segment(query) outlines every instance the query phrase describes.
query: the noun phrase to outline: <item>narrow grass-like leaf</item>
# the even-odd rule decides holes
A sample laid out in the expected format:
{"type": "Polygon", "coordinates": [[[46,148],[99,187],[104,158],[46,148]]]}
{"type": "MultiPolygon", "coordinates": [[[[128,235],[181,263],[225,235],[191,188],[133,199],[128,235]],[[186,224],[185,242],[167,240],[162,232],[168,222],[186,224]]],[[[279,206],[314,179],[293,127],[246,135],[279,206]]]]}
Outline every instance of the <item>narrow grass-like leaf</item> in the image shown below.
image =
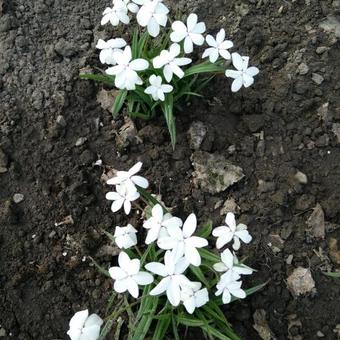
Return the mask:
{"type": "Polygon", "coordinates": [[[186,70],[185,73],[184,77],[192,76],[193,75],[203,73],[224,73],[225,70],[224,67],[214,64],[205,62],[200,64],[199,64],[191,67],[186,70]]]}
{"type": "Polygon", "coordinates": [[[204,326],[206,325],[200,327],[202,328],[202,329],[211,335],[216,339],[225,340],[241,340],[235,333],[235,338],[233,339],[223,334],[219,331],[213,327],[208,325],[209,326],[204,326]]]}
{"type": "Polygon", "coordinates": [[[323,272],[323,274],[327,276],[336,278],[340,278],[340,272],[323,272]]]}
{"type": "Polygon", "coordinates": [[[208,281],[205,277],[200,267],[196,267],[191,265],[189,268],[191,272],[195,275],[197,279],[201,282],[207,287],[211,286],[210,285],[208,281]]]}
{"type": "Polygon", "coordinates": [[[202,321],[192,317],[186,316],[182,314],[183,315],[179,315],[175,316],[177,322],[185,326],[192,327],[201,327],[205,325],[206,324],[202,321]]]}
{"type": "Polygon", "coordinates": [[[115,322],[115,320],[111,319],[107,321],[102,329],[99,337],[98,340],[105,340],[106,338],[106,337],[111,330],[113,326],[113,325],[115,322]]]}
{"type": "Polygon", "coordinates": [[[205,224],[201,226],[197,233],[198,236],[206,239],[210,236],[212,231],[213,224],[214,223],[210,220],[205,223],[205,224]]]}
{"type": "Polygon", "coordinates": [[[131,47],[132,59],[136,59],[138,55],[138,43],[139,33],[138,26],[134,31],[132,38],[131,47]]]}
{"type": "Polygon", "coordinates": [[[98,74],[82,73],[84,74],[80,74],[80,78],[86,80],[91,80],[103,83],[110,85],[114,85],[114,83],[115,77],[103,74],[98,74]]]}
{"type": "Polygon", "coordinates": [[[89,257],[89,258],[95,266],[99,272],[108,277],[111,278],[111,277],[108,271],[102,267],[91,257],[89,257]]]}
{"type": "Polygon", "coordinates": [[[127,90],[120,90],[117,95],[114,102],[112,110],[112,114],[114,118],[115,118],[120,111],[124,103],[127,96],[128,92],[127,90]]]}
{"type": "Polygon", "coordinates": [[[209,262],[214,263],[221,262],[221,260],[219,256],[212,252],[206,249],[200,248],[202,249],[198,249],[199,252],[202,258],[203,258],[209,262]]]}
{"type": "Polygon", "coordinates": [[[163,318],[158,320],[155,331],[152,338],[154,340],[160,340],[164,338],[169,327],[171,322],[171,316],[167,316],[163,318]]]}
{"type": "Polygon", "coordinates": [[[168,128],[168,130],[170,134],[171,142],[173,149],[175,149],[176,141],[176,130],[175,119],[173,115],[173,96],[174,95],[171,94],[167,95],[164,103],[161,104],[162,108],[166,121],[168,128]]]}
{"type": "Polygon", "coordinates": [[[171,320],[173,333],[175,340],[180,340],[179,334],[178,332],[178,328],[174,314],[172,312],[171,320]]]}

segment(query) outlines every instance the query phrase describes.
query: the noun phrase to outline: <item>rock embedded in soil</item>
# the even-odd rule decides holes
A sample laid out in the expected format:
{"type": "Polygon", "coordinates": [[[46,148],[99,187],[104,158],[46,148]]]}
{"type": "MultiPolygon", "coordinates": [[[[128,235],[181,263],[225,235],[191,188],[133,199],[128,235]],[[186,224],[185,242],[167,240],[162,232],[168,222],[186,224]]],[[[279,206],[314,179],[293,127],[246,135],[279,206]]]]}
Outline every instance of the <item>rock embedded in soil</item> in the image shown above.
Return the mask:
{"type": "Polygon", "coordinates": [[[115,100],[116,94],[117,96],[118,91],[114,90],[108,91],[104,89],[102,89],[98,92],[97,97],[97,101],[101,106],[103,109],[109,111],[110,113],[112,112],[112,108],[115,100]]]}
{"type": "Polygon", "coordinates": [[[24,195],[20,193],[16,193],[15,195],[14,193],[13,199],[14,203],[19,204],[17,203],[21,203],[24,199],[24,195]]]}
{"type": "Polygon", "coordinates": [[[315,286],[315,282],[312,276],[311,272],[309,268],[297,267],[291,274],[288,278],[287,280],[287,284],[288,288],[293,295],[297,297],[301,295],[304,295],[308,293],[315,292],[316,290],[315,286]]]}
{"type": "Polygon", "coordinates": [[[340,265],[340,249],[338,249],[338,243],[337,239],[333,238],[330,238],[329,243],[329,254],[331,259],[336,265],[340,265]]]}
{"type": "Polygon", "coordinates": [[[299,171],[294,175],[296,176],[294,176],[297,181],[301,184],[306,184],[308,183],[308,179],[306,175],[300,171],[299,171]]]}
{"type": "Polygon", "coordinates": [[[8,158],[6,154],[0,149],[0,174],[4,173],[8,171],[7,167],[8,165],[8,158]]]}
{"type": "Polygon", "coordinates": [[[240,181],[244,176],[243,170],[238,166],[236,166],[229,161],[222,155],[216,153],[214,154],[201,151],[195,151],[191,157],[191,162],[192,160],[194,168],[193,177],[193,181],[196,187],[200,187],[205,192],[213,194],[219,193],[224,191],[234,184],[240,181]]]}
{"type": "Polygon", "coordinates": [[[332,131],[336,137],[338,145],[339,143],[340,145],[340,123],[333,123],[332,127],[332,131]]]}
{"type": "Polygon", "coordinates": [[[78,138],[75,144],[76,147],[79,147],[85,144],[87,140],[87,138],[85,137],[81,137],[79,138],[78,138]]]}
{"type": "Polygon", "coordinates": [[[310,229],[310,231],[313,237],[318,238],[324,239],[325,235],[325,217],[324,212],[320,204],[318,203],[314,209],[311,215],[308,219],[306,223],[310,229]]]}
{"type": "Polygon", "coordinates": [[[73,43],[62,38],[56,43],[54,48],[56,52],[60,55],[64,57],[70,57],[74,56],[77,52],[76,47],[73,43]]]}
{"type": "Polygon", "coordinates": [[[312,75],[312,79],[317,85],[321,85],[324,80],[324,77],[316,73],[313,73],[312,75]]]}
{"type": "Polygon", "coordinates": [[[206,135],[208,130],[204,123],[200,122],[201,121],[197,121],[192,123],[188,131],[189,144],[191,149],[195,150],[199,150],[202,143],[206,135]]]}

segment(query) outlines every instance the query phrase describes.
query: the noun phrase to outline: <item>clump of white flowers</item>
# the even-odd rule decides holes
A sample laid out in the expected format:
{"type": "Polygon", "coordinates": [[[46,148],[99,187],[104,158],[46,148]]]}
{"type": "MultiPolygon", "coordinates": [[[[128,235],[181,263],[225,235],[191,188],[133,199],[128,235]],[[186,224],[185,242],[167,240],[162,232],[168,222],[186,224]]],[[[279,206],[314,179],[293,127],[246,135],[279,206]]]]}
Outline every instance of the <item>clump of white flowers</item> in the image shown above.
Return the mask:
{"type": "Polygon", "coordinates": [[[100,38],[96,46],[100,51],[99,59],[101,63],[105,65],[107,78],[103,75],[99,76],[86,74],[80,75],[85,79],[92,79],[114,84],[119,90],[112,112],[116,115],[126,103],[128,113],[134,117],[152,118],[160,108],[165,115],[173,146],[176,141],[176,133],[173,115],[174,106],[182,97],[187,98],[203,88],[196,76],[206,74],[210,80],[211,75],[222,74],[233,79],[231,88],[232,92],[237,92],[243,87],[247,88],[254,83],[254,78],[259,72],[258,68],[249,66],[249,57],[243,56],[236,52],[231,53],[230,49],[234,48],[234,43],[226,38],[226,32],[223,27],[217,32],[216,36],[209,34],[205,23],[201,21],[196,13],[190,13],[184,21],[175,20],[167,27],[168,22],[173,20],[169,17],[169,8],[160,0],[112,0],[112,7],[108,7],[104,10],[101,24],[106,25],[110,23],[114,27],[121,23],[129,25],[134,15],[138,25],[128,43],[120,37],[114,37],[106,41],[100,38]],[[191,54],[199,47],[205,50],[197,52],[201,57],[187,58],[186,54],[191,54]],[[235,69],[227,69],[231,62],[235,69]]]}
{"type": "MultiPolygon", "coordinates": [[[[173,307],[183,307],[178,314],[178,324],[183,320],[179,317],[185,311],[190,315],[195,314],[199,319],[203,316],[209,320],[209,310],[219,308],[214,296],[221,296],[221,303],[227,304],[236,298],[241,299],[246,297],[247,293],[242,287],[241,275],[252,275],[253,270],[238,260],[236,254],[226,247],[218,256],[209,246],[208,238],[211,233],[217,237],[216,249],[220,249],[226,245],[232,244],[234,250],[238,250],[241,245],[240,240],[247,244],[252,240],[245,224],[237,224],[233,213],[228,213],[225,220],[226,225],[212,229],[212,225],[199,227],[196,215],[192,213],[184,220],[169,213],[159,201],[145,190],[149,184],[148,180],[138,174],[143,164],[139,162],[127,171],[117,171],[115,176],[106,182],[110,186],[114,185],[116,190],[109,192],[106,196],[108,200],[114,200],[112,211],[117,212],[119,207],[125,206],[124,213],[129,214],[133,208],[140,210],[141,206],[135,202],[140,196],[148,209],[143,209],[144,221],[138,225],[116,226],[113,234],[105,232],[121,251],[118,257],[118,265],[110,267],[107,272],[113,281],[113,288],[115,292],[120,294],[126,292],[135,299],[139,297],[142,289],[141,312],[146,313],[143,300],[147,301],[151,299],[155,305],[154,313],[173,313],[173,307]],[[163,294],[168,302],[162,302],[163,294]],[[198,312],[194,313],[201,308],[204,313],[198,312]]],[[[89,326],[93,327],[93,337],[89,336],[87,340],[96,340],[98,335],[99,319],[95,318],[95,323],[88,321],[86,312],[81,312],[82,318],[77,313],[70,322],[70,330],[68,334],[76,339],[84,339],[75,337],[89,332],[89,326]]]]}

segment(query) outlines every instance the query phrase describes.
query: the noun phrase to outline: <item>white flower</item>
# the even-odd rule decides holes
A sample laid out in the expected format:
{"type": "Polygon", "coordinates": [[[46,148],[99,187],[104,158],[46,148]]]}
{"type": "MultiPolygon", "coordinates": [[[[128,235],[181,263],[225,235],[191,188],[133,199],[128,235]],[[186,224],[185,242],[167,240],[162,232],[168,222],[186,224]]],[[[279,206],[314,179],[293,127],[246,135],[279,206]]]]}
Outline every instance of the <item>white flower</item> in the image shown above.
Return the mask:
{"type": "Polygon", "coordinates": [[[206,40],[209,46],[211,46],[211,47],[205,50],[202,57],[203,58],[209,57],[209,59],[211,63],[215,63],[217,60],[219,56],[227,60],[231,59],[231,56],[228,50],[229,48],[233,47],[233,42],[229,40],[224,40],[225,38],[225,30],[221,29],[217,35],[215,40],[213,36],[207,34],[206,40]]]}
{"type": "Polygon", "coordinates": [[[164,101],[165,99],[165,93],[169,93],[172,92],[173,88],[171,85],[167,84],[162,84],[162,79],[160,76],[152,75],[149,79],[151,86],[147,87],[145,90],[145,94],[150,94],[155,101],[159,100],[164,101]]]}
{"type": "Polygon", "coordinates": [[[184,223],[182,231],[179,227],[169,228],[168,229],[169,236],[159,238],[158,243],[159,248],[167,250],[173,249],[179,258],[184,255],[187,261],[194,266],[200,266],[201,262],[201,258],[199,253],[196,248],[200,248],[204,247],[208,245],[208,241],[202,237],[192,236],[195,231],[197,227],[197,220],[195,214],[190,214],[184,223]]]}
{"type": "Polygon", "coordinates": [[[158,204],[152,208],[152,215],[149,219],[144,222],[143,227],[149,229],[147,235],[145,242],[147,245],[155,241],[159,238],[169,235],[168,231],[174,228],[178,228],[182,226],[182,222],[180,218],[174,217],[168,213],[164,214],[162,206],[158,204]]]}
{"type": "Polygon", "coordinates": [[[103,321],[97,314],[93,314],[89,316],[88,310],[84,310],[78,312],[74,314],[69,323],[69,329],[67,333],[72,340],[97,340],[99,336],[100,332],[100,328],[103,323],[103,321]]]}
{"type": "Polygon", "coordinates": [[[144,271],[140,271],[140,260],[136,259],[131,260],[125,252],[121,252],[119,255],[118,260],[119,267],[111,267],[109,270],[110,276],[115,280],[114,285],[114,290],[118,293],[122,293],[128,291],[136,299],[139,295],[139,289],[138,285],[144,286],[149,284],[153,282],[153,277],[151,274],[144,271]]]}
{"type": "Polygon", "coordinates": [[[165,292],[170,303],[174,306],[179,306],[181,299],[181,287],[186,286],[191,286],[191,283],[187,277],[183,274],[187,268],[189,264],[184,258],[176,259],[173,253],[167,250],[164,257],[164,264],[153,262],[146,265],[145,264],[145,268],[153,273],[158,275],[162,277],[161,281],[157,285],[157,286],[150,291],[150,295],[154,296],[159,295],[165,292]]]}
{"type": "Polygon", "coordinates": [[[105,25],[109,22],[114,26],[116,26],[121,22],[125,24],[129,24],[130,20],[127,14],[128,13],[128,9],[125,3],[121,0],[115,0],[114,2],[114,6],[111,8],[109,7],[105,9],[103,13],[103,17],[101,21],[101,25],[105,25]]]}
{"type": "Polygon", "coordinates": [[[139,3],[137,2],[139,1],[123,0],[126,6],[131,13],[137,13],[139,9],[139,6],[135,3],[139,3]]]}
{"type": "Polygon", "coordinates": [[[151,0],[139,1],[133,0],[137,3],[142,5],[137,14],[137,21],[139,25],[143,27],[147,27],[149,34],[153,37],[158,37],[160,30],[160,26],[165,27],[167,22],[168,18],[169,9],[162,3],[162,0],[151,0]]]}
{"type": "Polygon", "coordinates": [[[176,58],[180,53],[180,46],[177,44],[172,44],[169,50],[163,50],[160,55],[154,58],[153,63],[154,68],[158,69],[164,67],[163,73],[168,83],[173,79],[173,74],[176,74],[179,78],[183,78],[184,74],[183,70],[178,66],[182,66],[190,64],[193,61],[189,58],[176,58]]]}
{"type": "Polygon", "coordinates": [[[98,41],[96,48],[101,50],[99,57],[102,64],[116,65],[116,60],[114,59],[113,54],[115,52],[123,53],[124,52],[120,49],[126,46],[126,42],[124,39],[120,38],[115,38],[117,39],[111,39],[106,42],[104,40],[100,39],[98,41]]]}
{"type": "Polygon", "coordinates": [[[136,85],[142,85],[143,83],[142,79],[138,76],[137,71],[142,71],[147,69],[149,65],[147,61],[143,59],[138,59],[132,60],[131,46],[126,46],[123,52],[124,53],[116,52],[112,55],[118,65],[111,67],[106,70],[107,74],[111,75],[115,75],[115,86],[120,89],[135,90],[136,85]]]}
{"type": "Polygon", "coordinates": [[[137,235],[136,237],[137,230],[130,224],[129,224],[125,227],[120,227],[118,226],[116,227],[114,236],[115,238],[115,242],[120,249],[128,249],[137,244],[137,235]]]}
{"type": "Polygon", "coordinates": [[[196,308],[199,308],[206,304],[209,300],[209,296],[208,291],[206,288],[201,289],[202,284],[199,282],[191,282],[192,286],[183,286],[181,290],[181,300],[186,309],[189,314],[192,314],[196,308]]]}
{"type": "Polygon", "coordinates": [[[178,43],[184,39],[184,49],[185,53],[192,53],[194,44],[199,46],[203,45],[205,39],[202,34],[205,32],[206,28],[205,23],[203,22],[198,23],[198,19],[197,15],[192,13],[188,16],[187,21],[187,25],[180,21],[175,21],[172,25],[172,29],[173,31],[170,36],[171,41],[178,43]]]}
{"type": "Polygon", "coordinates": [[[233,239],[234,240],[233,247],[234,250],[238,250],[240,247],[240,240],[247,244],[253,239],[247,230],[247,226],[243,224],[236,225],[235,215],[233,213],[229,212],[226,217],[225,221],[227,226],[221,226],[216,228],[212,231],[213,236],[217,237],[216,246],[218,250],[228,243],[233,239]]]}
{"type": "Polygon", "coordinates": [[[234,66],[237,70],[226,70],[225,75],[234,79],[231,90],[234,92],[238,92],[243,85],[246,88],[250,86],[254,83],[254,77],[259,73],[259,69],[256,67],[248,67],[249,61],[249,57],[245,56],[241,57],[238,53],[232,53],[232,61],[234,66]]]}
{"type": "Polygon", "coordinates": [[[216,287],[218,289],[215,293],[216,297],[222,294],[222,300],[224,304],[227,304],[231,302],[231,297],[233,296],[241,299],[246,297],[246,295],[245,291],[241,289],[242,282],[236,280],[240,280],[240,276],[236,273],[232,271],[228,272],[222,276],[216,287]]]}
{"type": "Polygon", "coordinates": [[[106,199],[114,201],[111,206],[111,209],[114,213],[118,211],[124,206],[124,210],[126,215],[130,214],[131,208],[131,202],[132,202],[136,200],[140,197],[140,195],[138,191],[134,191],[128,190],[128,188],[123,184],[116,186],[116,192],[108,192],[106,195],[106,199]]]}
{"type": "Polygon", "coordinates": [[[252,274],[253,270],[249,267],[245,265],[241,264],[239,264],[239,262],[235,254],[232,254],[230,250],[228,249],[227,249],[222,252],[221,257],[222,262],[217,263],[213,265],[214,269],[219,272],[225,272],[232,271],[240,275],[248,275],[252,274]]]}
{"type": "Polygon", "coordinates": [[[145,189],[148,188],[149,184],[148,180],[141,176],[137,176],[136,174],[140,171],[143,164],[142,162],[138,162],[131,168],[127,171],[117,171],[117,172],[116,176],[108,180],[107,183],[109,185],[119,185],[123,184],[132,192],[136,191],[136,189],[135,185],[137,185],[145,189]]]}

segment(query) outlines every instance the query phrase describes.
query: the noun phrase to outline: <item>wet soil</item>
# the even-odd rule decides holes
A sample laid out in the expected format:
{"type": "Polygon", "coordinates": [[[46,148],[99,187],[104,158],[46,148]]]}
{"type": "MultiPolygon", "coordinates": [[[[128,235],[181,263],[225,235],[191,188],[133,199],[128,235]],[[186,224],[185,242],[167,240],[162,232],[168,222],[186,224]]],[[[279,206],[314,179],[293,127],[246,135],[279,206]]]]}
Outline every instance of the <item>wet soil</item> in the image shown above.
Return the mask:
{"type": "MultiPolygon", "coordinates": [[[[165,124],[161,117],[151,122],[136,122],[137,136],[118,148],[117,134],[124,121],[122,116],[113,122],[109,112],[102,109],[95,99],[100,88],[91,82],[79,80],[79,70],[89,65],[99,66],[95,46],[98,37],[107,37],[111,33],[99,27],[101,13],[106,4],[96,1],[38,0],[0,0],[0,336],[7,339],[66,339],[69,318],[79,309],[87,308],[102,314],[113,284],[90,266],[89,255],[105,266],[113,261],[101,228],[112,230],[115,225],[128,222],[122,214],[112,214],[104,195],[107,190],[100,179],[105,169],[92,165],[100,158],[107,167],[125,169],[139,160],[144,161],[144,174],[153,181],[152,190],[161,193],[166,205],[174,207],[179,217],[195,211],[202,222],[211,217],[216,225],[222,222],[221,206],[228,199],[235,199],[239,219],[248,225],[254,239],[252,244],[242,249],[242,254],[258,272],[245,282],[249,286],[270,280],[265,289],[245,300],[226,307],[226,314],[243,339],[260,339],[253,326],[255,310],[264,310],[273,339],[337,339],[336,326],[340,324],[339,280],[324,276],[321,271],[339,269],[339,254],[334,244],[340,233],[340,136],[337,136],[340,120],[339,1],[319,0],[273,1],[264,0],[172,1],[173,10],[196,11],[213,33],[224,27],[239,51],[251,57],[252,63],[262,70],[253,88],[232,94],[227,80],[223,77],[216,79],[205,92],[205,99],[194,100],[177,113],[178,143],[174,153],[171,148],[165,124]],[[194,186],[188,132],[193,121],[200,121],[206,126],[207,134],[200,147],[202,151],[222,155],[244,170],[245,178],[219,195],[208,193],[194,186]],[[295,298],[287,287],[287,278],[296,267],[310,268],[316,286],[313,292],[295,298]],[[305,224],[318,202],[325,213],[325,238],[316,238],[305,224]]],[[[138,223],[138,214],[132,217],[138,223]]]]}

